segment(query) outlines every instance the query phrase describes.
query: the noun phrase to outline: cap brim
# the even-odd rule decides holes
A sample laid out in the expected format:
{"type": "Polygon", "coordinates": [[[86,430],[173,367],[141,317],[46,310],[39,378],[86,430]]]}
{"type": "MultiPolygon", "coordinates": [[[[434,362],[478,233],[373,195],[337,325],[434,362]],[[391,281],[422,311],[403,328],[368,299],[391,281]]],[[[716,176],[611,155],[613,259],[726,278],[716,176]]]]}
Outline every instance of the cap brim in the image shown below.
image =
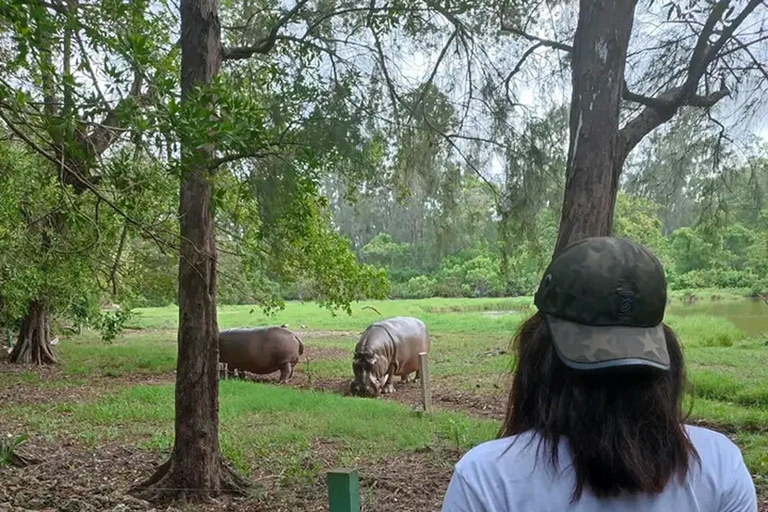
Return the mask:
{"type": "Polygon", "coordinates": [[[559,356],[566,365],[576,370],[595,370],[627,366],[646,366],[667,371],[671,365],[662,323],[653,327],[606,326],[591,326],[568,321],[546,314],[548,327],[559,356]]]}

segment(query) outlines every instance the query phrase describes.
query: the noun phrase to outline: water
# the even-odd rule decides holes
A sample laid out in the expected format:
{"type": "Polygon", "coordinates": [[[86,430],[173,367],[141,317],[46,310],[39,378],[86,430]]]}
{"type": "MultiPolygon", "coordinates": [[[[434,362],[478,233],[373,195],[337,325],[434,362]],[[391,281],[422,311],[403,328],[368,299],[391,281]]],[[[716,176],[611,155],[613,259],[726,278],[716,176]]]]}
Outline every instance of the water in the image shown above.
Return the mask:
{"type": "Polygon", "coordinates": [[[726,317],[749,337],[764,335],[768,335],[768,305],[760,300],[746,300],[722,302],[703,300],[689,304],[684,304],[676,301],[668,307],[667,312],[676,315],[684,316],[692,314],[705,314],[715,316],[726,317]]]}

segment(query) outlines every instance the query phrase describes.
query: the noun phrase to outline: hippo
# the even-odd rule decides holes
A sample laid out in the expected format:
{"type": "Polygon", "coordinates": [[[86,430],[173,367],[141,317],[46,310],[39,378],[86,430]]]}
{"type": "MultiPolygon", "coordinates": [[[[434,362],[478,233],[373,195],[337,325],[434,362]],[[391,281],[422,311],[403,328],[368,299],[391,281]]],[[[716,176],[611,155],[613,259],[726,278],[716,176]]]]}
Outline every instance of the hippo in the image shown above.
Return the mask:
{"type": "Polygon", "coordinates": [[[381,393],[394,393],[394,375],[400,376],[402,382],[411,382],[410,374],[416,371],[416,378],[419,378],[419,353],[429,351],[430,339],[426,326],[421,320],[411,317],[396,317],[373,323],[364,331],[356,345],[353,360],[354,379],[350,387],[352,395],[375,397],[381,393]]]}
{"type": "Polygon", "coordinates": [[[236,370],[258,374],[267,374],[280,370],[280,376],[279,383],[284,383],[292,378],[295,367],[304,351],[303,341],[294,332],[282,327],[260,327],[223,330],[219,334],[220,363],[227,363],[229,372],[236,370]]]}

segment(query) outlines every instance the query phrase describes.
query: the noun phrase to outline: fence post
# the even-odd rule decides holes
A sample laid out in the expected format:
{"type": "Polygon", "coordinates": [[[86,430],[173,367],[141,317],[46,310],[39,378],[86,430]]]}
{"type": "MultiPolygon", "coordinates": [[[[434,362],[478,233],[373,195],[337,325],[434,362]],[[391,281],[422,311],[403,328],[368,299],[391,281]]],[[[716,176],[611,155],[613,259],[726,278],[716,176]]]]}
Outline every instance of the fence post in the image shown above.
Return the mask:
{"type": "Polygon", "coordinates": [[[359,476],[356,470],[352,469],[337,469],[327,472],[327,481],[329,500],[329,512],[360,512],[359,476]]]}
{"type": "Polygon", "coordinates": [[[419,355],[419,370],[421,393],[421,397],[423,408],[425,413],[430,413],[432,409],[432,400],[429,367],[428,354],[422,351],[419,355]]]}

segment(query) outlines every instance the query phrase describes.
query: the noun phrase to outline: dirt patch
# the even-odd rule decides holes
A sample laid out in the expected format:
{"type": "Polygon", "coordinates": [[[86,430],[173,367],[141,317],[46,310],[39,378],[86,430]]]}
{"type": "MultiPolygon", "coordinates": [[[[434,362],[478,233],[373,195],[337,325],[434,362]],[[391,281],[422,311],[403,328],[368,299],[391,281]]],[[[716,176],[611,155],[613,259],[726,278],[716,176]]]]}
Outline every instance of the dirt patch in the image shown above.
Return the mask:
{"type": "MultiPolygon", "coordinates": [[[[506,398],[501,394],[484,394],[469,392],[463,392],[443,387],[439,383],[432,390],[433,405],[437,409],[452,410],[480,418],[500,420],[504,418],[506,406],[506,398]]],[[[350,385],[351,379],[317,379],[309,381],[305,375],[297,373],[287,385],[303,389],[310,389],[334,393],[344,396],[350,396],[350,385]]],[[[401,383],[398,378],[395,383],[395,393],[380,396],[378,399],[397,402],[417,408],[421,405],[421,394],[419,382],[401,383]]],[[[261,382],[276,382],[277,376],[267,379],[260,379],[261,382]]]]}
{"type": "Polygon", "coordinates": [[[0,474],[4,485],[0,488],[0,503],[8,503],[13,511],[30,510],[60,511],[64,512],[112,510],[125,512],[151,509],[148,503],[138,501],[122,493],[135,478],[150,471],[157,460],[156,455],[119,445],[106,445],[93,452],[89,452],[77,444],[64,442],[59,445],[33,443],[26,445],[24,451],[44,461],[37,465],[21,469],[3,469],[0,474]]]}
{"type": "MultiPolygon", "coordinates": [[[[76,443],[47,444],[43,442],[31,443],[23,451],[45,461],[38,465],[21,469],[7,468],[0,471],[0,510],[16,512],[35,510],[70,512],[145,512],[163,510],[176,510],[216,512],[229,510],[262,511],[327,510],[326,472],[337,465],[335,442],[316,440],[309,448],[306,455],[293,470],[298,476],[286,472],[272,473],[258,461],[254,461],[253,490],[248,498],[222,498],[211,504],[158,509],[148,503],[124,494],[130,486],[151,474],[153,468],[167,456],[118,444],[109,444],[92,451],[76,443]]],[[[445,460],[444,455],[425,451],[377,461],[355,460],[352,465],[360,472],[362,511],[402,512],[439,510],[457,455],[449,454],[450,460],[445,460]]]]}
{"type": "Polygon", "coordinates": [[[466,413],[478,417],[498,420],[502,420],[505,416],[507,401],[503,395],[482,394],[469,392],[460,392],[448,390],[438,390],[434,395],[433,400],[437,400],[440,406],[444,408],[466,413]]]}
{"type": "Polygon", "coordinates": [[[427,450],[422,452],[406,454],[400,457],[384,460],[366,469],[361,476],[361,484],[362,492],[373,496],[375,502],[366,502],[367,510],[439,511],[453,470],[453,465],[461,457],[457,454],[451,453],[438,454],[427,450]]]}

